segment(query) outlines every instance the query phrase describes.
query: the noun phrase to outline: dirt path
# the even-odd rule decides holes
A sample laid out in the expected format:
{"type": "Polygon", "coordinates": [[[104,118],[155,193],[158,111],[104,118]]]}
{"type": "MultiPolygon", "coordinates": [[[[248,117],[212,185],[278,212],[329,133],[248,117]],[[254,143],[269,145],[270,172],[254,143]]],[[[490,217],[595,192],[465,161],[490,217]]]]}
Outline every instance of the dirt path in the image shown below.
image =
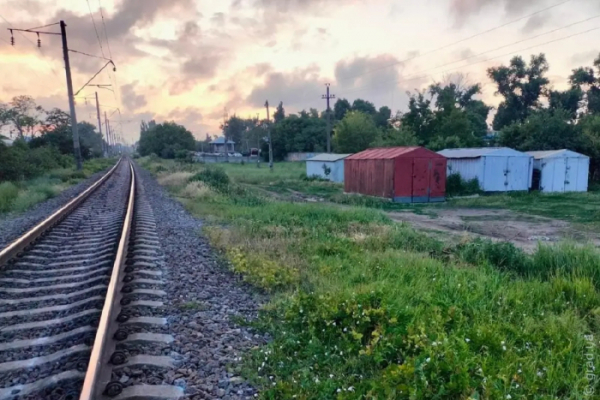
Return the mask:
{"type": "Polygon", "coordinates": [[[528,252],[533,252],[537,246],[538,242],[555,243],[564,240],[574,240],[580,243],[590,242],[600,247],[600,237],[596,234],[582,230],[565,221],[518,213],[507,210],[456,208],[454,209],[432,209],[430,214],[426,215],[415,214],[409,211],[391,212],[386,213],[395,221],[409,223],[416,228],[453,236],[456,240],[460,237],[480,237],[503,241],[509,241],[528,252]]]}

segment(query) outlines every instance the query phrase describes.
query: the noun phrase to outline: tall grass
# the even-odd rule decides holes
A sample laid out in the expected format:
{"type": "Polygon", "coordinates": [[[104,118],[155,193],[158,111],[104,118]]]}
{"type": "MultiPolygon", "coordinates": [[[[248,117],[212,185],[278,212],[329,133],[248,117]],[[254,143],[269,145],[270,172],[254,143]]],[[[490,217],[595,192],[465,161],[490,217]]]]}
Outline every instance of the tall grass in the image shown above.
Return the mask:
{"type": "Polygon", "coordinates": [[[0,213],[15,212],[22,212],[41,202],[54,197],[70,186],[80,182],[94,173],[102,171],[113,165],[117,161],[114,159],[94,159],[84,162],[83,170],[78,171],[73,168],[61,168],[48,171],[41,176],[35,178],[13,182],[4,182],[0,183],[0,213]]]}
{"type": "MultiPolygon", "coordinates": [[[[586,338],[600,329],[600,299],[598,292],[600,257],[596,249],[565,244],[557,247],[541,247],[531,257],[510,244],[480,240],[450,246],[401,224],[396,224],[377,210],[361,207],[338,207],[321,203],[297,204],[272,200],[254,203],[253,184],[238,193],[235,178],[225,185],[210,186],[208,177],[200,182],[211,188],[201,197],[186,195],[185,205],[194,213],[216,223],[206,229],[212,244],[230,260],[232,270],[260,289],[277,294],[254,325],[269,334],[272,342],[247,354],[242,372],[260,388],[263,399],[519,399],[582,399],[585,388],[598,383],[586,381],[586,338]]],[[[184,195],[193,181],[170,187],[175,193],[184,195]]]]}

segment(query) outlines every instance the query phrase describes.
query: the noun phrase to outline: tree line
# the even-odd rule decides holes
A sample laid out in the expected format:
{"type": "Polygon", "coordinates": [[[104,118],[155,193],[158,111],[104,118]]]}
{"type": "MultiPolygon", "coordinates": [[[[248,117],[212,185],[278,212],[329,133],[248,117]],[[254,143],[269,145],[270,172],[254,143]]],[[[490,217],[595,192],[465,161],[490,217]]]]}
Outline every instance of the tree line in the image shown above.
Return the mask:
{"type": "MultiPolygon", "coordinates": [[[[71,121],[69,114],[57,108],[45,110],[40,106],[29,96],[18,96],[6,103],[0,102],[0,131],[16,137],[12,145],[8,146],[5,142],[8,138],[6,134],[0,136],[0,181],[13,181],[35,177],[51,169],[68,167],[73,165],[73,143],[71,121]]],[[[105,143],[93,124],[79,121],[78,125],[82,158],[87,159],[103,156],[105,143]]]]}
{"type": "MultiPolygon", "coordinates": [[[[377,107],[365,99],[356,99],[351,103],[346,99],[337,99],[331,112],[333,135],[333,152],[352,153],[373,147],[420,145],[436,151],[447,148],[491,146],[507,146],[521,151],[569,148],[591,157],[591,178],[600,181],[600,54],[591,65],[574,69],[568,78],[569,88],[561,91],[553,89],[548,78],[549,64],[544,53],[531,56],[528,61],[517,55],[506,65],[489,68],[487,74],[502,100],[497,109],[480,100],[482,84],[469,82],[464,76],[453,76],[443,82],[433,84],[424,90],[409,92],[408,110],[394,114],[388,106],[377,107]]],[[[279,103],[270,122],[257,117],[245,118],[234,115],[221,125],[222,135],[236,143],[236,149],[243,153],[253,148],[261,148],[264,159],[268,157],[267,127],[271,132],[274,159],[281,162],[290,152],[322,152],[326,150],[327,113],[313,108],[294,114],[286,114],[283,103],[279,103]]],[[[195,143],[192,134],[173,122],[142,128],[141,153],[153,153],[171,158],[190,150],[206,151],[211,138],[207,135],[204,141],[195,143]]]]}

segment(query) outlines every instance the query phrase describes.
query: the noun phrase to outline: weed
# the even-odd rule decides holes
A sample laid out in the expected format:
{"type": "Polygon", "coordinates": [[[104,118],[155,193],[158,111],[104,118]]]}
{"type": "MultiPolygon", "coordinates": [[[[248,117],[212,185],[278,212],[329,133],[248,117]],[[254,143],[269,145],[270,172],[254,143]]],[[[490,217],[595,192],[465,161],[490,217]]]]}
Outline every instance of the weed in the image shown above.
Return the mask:
{"type": "Polygon", "coordinates": [[[18,196],[18,187],[10,182],[2,182],[0,185],[0,212],[7,212],[11,210],[14,203],[18,196]]]}
{"type": "Polygon", "coordinates": [[[203,311],[208,309],[208,308],[204,303],[196,301],[191,301],[183,303],[182,303],[178,305],[178,308],[183,311],[203,311]]]}

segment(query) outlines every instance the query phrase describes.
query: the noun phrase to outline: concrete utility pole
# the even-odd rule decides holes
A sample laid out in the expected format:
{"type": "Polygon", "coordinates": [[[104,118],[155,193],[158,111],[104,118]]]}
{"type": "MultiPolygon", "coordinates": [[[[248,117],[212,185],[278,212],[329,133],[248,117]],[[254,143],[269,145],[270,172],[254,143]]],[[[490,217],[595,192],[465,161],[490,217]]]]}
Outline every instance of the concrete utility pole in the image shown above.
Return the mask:
{"type": "Polygon", "coordinates": [[[68,47],[67,43],[66,28],[65,22],[61,19],[60,24],[64,58],[69,102],[70,111],[72,127],[73,144],[77,170],[82,170],[82,163],[80,146],[74,98],[71,73],[68,47]]]}
{"type": "Polygon", "coordinates": [[[104,113],[105,123],[106,132],[107,142],[107,152],[109,156],[112,155],[111,148],[111,146],[110,133],[108,120],[106,112],[104,113]]]}
{"type": "Polygon", "coordinates": [[[322,99],[326,99],[327,104],[327,108],[326,112],[327,116],[327,153],[331,153],[331,135],[330,106],[330,99],[335,99],[335,95],[331,94],[330,96],[330,84],[326,82],[326,95],[322,95],[322,99]]]}
{"type": "Polygon", "coordinates": [[[225,162],[229,164],[229,158],[228,139],[227,134],[228,114],[226,106],[224,109],[223,135],[224,139],[225,153],[225,162]]]}
{"type": "Polygon", "coordinates": [[[103,141],[103,145],[102,146],[103,150],[103,154],[106,159],[107,156],[107,142],[104,141],[104,139],[102,131],[102,126],[100,112],[99,102],[98,98],[98,94],[99,93],[95,92],[96,105],[97,113],[98,126],[100,135],[103,141]]]}
{"type": "Polygon", "coordinates": [[[269,167],[272,172],[273,168],[273,160],[272,143],[271,130],[270,123],[270,119],[269,104],[268,99],[265,103],[266,110],[267,114],[267,126],[268,136],[269,144],[268,142],[269,156],[269,167]]]}

